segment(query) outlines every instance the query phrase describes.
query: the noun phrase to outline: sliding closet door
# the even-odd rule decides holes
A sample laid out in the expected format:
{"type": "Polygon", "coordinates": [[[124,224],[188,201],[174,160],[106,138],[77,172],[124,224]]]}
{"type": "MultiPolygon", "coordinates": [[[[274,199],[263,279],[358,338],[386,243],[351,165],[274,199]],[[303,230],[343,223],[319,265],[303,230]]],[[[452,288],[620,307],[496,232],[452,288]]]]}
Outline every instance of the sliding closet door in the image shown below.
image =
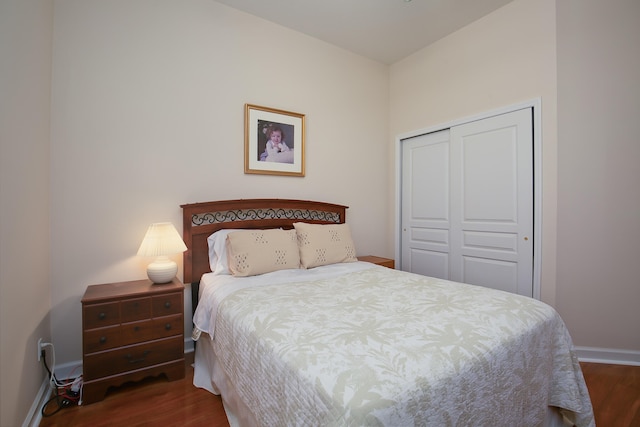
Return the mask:
{"type": "Polygon", "coordinates": [[[406,271],[499,289],[528,296],[533,296],[533,145],[532,110],[529,108],[453,127],[447,131],[424,135],[402,141],[402,204],[401,267],[406,271]]]}
{"type": "Polygon", "coordinates": [[[531,109],[525,109],[451,128],[451,248],[450,279],[458,281],[490,287],[528,296],[533,296],[533,144],[531,109]]]}
{"type": "Polygon", "coordinates": [[[401,265],[402,270],[444,279],[449,279],[450,184],[449,186],[450,165],[449,129],[438,132],[426,134],[403,141],[402,158],[402,232],[401,265]]]}

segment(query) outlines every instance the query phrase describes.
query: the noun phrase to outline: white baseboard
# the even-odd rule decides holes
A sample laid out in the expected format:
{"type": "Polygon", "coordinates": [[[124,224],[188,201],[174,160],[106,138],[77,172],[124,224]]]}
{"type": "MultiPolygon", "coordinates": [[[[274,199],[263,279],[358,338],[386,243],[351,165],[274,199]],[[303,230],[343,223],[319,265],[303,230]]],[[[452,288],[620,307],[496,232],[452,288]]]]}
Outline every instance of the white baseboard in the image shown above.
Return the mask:
{"type": "Polygon", "coordinates": [[[54,371],[56,378],[61,381],[71,378],[75,378],[83,374],[82,365],[82,360],[74,361],[63,364],[57,365],[55,366],[54,371]]]}
{"type": "Polygon", "coordinates": [[[576,353],[580,361],[596,363],[615,364],[636,366],[640,366],[640,351],[601,348],[587,347],[575,347],[576,353]]]}
{"type": "Polygon", "coordinates": [[[51,392],[50,383],[48,377],[45,377],[41,386],[29,411],[26,418],[23,423],[21,427],[38,427],[42,419],[42,409],[44,405],[48,400],[50,396],[50,390],[51,392]]]}
{"type": "Polygon", "coordinates": [[[191,339],[191,334],[187,335],[189,336],[185,336],[184,347],[184,352],[186,353],[190,353],[194,351],[194,342],[192,338],[191,339]]]}

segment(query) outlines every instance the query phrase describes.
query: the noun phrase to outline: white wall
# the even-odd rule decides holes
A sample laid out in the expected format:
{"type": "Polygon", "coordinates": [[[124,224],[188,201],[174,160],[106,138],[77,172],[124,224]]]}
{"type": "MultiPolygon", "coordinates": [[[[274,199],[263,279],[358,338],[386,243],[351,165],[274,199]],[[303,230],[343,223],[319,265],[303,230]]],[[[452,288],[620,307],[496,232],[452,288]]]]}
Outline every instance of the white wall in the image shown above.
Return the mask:
{"type": "Polygon", "coordinates": [[[134,256],[149,223],[170,220],[181,230],[181,203],[237,198],[268,197],[311,199],[349,205],[347,216],[360,254],[392,255],[386,245],[390,237],[370,230],[385,230],[388,221],[386,171],[388,123],[388,67],[209,0],[172,1],[168,0],[57,0],[55,6],[51,158],[52,328],[60,363],[81,359],[81,297],[88,284],[144,278],[147,260],[134,256]],[[306,178],[243,174],[244,103],[250,103],[306,114],[306,178]]]}
{"type": "Polygon", "coordinates": [[[14,426],[22,424],[45,377],[45,370],[37,359],[37,338],[50,340],[49,229],[49,132],[51,56],[51,40],[53,17],[52,2],[36,0],[8,0],[0,2],[0,113],[0,362],[0,426],[14,426]]]}
{"type": "Polygon", "coordinates": [[[559,171],[558,184],[558,309],[568,325],[576,342],[582,345],[602,348],[635,350],[629,358],[640,364],[640,310],[640,279],[638,275],[638,263],[640,259],[640,48],[640,1],[565,0],[558,3],[558,118],[559,122],[558,153],[559,171]]]}
{"type": "Polygon", "coordinates": [[[542,128],[543,208],[541,295],[542,300],[553,305],[555,301],[557,173],[556,67],[555,34],[555,0],[516,0],[502,8],[407,58],[392,65],[390,78],[391,98],[391,122],[390,127],[392,138],[405,133],[440,125],[453,121],[541,97],[542,111],[542,128]]]}

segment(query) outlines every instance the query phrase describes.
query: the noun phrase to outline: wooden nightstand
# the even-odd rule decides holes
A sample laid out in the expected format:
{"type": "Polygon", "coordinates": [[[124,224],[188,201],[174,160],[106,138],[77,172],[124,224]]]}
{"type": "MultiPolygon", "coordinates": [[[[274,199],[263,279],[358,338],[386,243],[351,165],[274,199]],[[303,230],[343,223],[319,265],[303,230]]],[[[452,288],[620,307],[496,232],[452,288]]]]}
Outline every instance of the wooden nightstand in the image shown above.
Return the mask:
{"type": "Polygon", "coordinates": [[[83,404],[89,404],[103,399],[109,387],[121,385],[129,381],[138,381],[146,377],[165,374],[169,381],[180,379],[185,377],[184,354],[184,285],[176,278],[170,283],[157,285],[148,280],[141,280],[88,286],[82,299],[83,343],[83,404]]]}
{"type": "Polygon", "coordinates": [[[375,256],[367,255],[369,256],[362,256],[358,257],[358,260],[372,263],[393,269],[395,268],[395,263],[393,259],[386,258],[375,256]]]}

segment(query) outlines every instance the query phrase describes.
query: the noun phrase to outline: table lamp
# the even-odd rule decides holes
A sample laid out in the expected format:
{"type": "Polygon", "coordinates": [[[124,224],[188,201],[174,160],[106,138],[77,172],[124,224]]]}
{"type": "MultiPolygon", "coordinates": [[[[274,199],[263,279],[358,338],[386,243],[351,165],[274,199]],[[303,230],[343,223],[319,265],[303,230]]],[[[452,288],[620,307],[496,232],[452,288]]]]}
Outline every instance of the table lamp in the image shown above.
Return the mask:
{"type": "Polygon", "coordinates": [[[176,263],[167,256],[183,252],[188,249],[173,224],[168,222],[163,223],[155,223],[150,225],[142,242],[137,253],[138,256],[157,257],[155,261],[148,265],[147,270],[147,274],[149,279],[156,284],[167,283],[171,281],[176,275],[178,267],[176,263]]]}

